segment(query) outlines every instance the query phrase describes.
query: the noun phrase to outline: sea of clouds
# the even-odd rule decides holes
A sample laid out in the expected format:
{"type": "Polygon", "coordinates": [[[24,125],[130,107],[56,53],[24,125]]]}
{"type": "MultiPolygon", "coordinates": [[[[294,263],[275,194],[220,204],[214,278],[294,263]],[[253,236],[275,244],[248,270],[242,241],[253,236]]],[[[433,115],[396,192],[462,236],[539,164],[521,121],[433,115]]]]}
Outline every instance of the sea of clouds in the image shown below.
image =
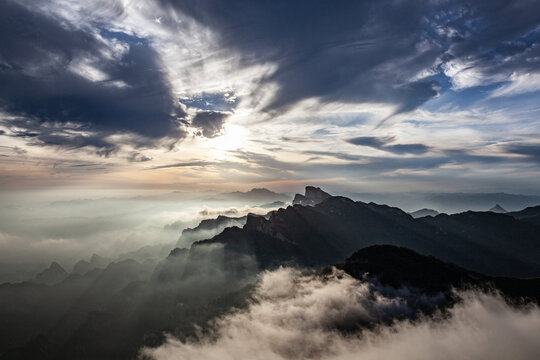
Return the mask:
{"type": "MultiPolygon", "coordinates": [[[[369,282],[357,280],[337,270],[326,276],[303,273],[288,267],[262,273],[248,309],[237,310],[214,321],[210,331],[201,331],[198,337],[183,341],[170,337],[162,347],[142,349],[141,354],[154,359],[186,359],[209,360],[246,359],[274,360],[293,359],[476,359],[540,359],[540,311],[536,305],[510,306],[500,295],[471,291],[456,293],[461,300],[444,312],[436,311],[430,315],[413,316],[414,310],[411,305],[412,293],[404,289],[393,292],[369,282]]],[[[423,300],[436,303],[442,298],[434,296],[423,300]]]]}

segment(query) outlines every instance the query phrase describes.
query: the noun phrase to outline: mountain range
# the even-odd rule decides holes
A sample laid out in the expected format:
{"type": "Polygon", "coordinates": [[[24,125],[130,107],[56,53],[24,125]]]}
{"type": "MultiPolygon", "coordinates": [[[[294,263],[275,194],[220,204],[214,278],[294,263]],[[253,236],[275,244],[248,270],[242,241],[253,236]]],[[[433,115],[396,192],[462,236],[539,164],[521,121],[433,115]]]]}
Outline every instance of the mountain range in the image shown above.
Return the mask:
{"type": "Polygon", "coordinates": [[[259,272],[288,266],[324,273],[335,267],[356,278],[396,289],[404,289],[421,299],[424,294],[439,294],[440,301],[428,306],[418,300],[416,311],[427,313],[449,306],[456,300],[452,289],[466,288],[497,289],[511,299],[539,302],[540,298],[540,206],[503,214],[488,211],[433,215],[416,218],[398,208],[331,195],[316,187],[307,187],[305,193],[295,196],[294,205],[272,211],[264,216],[250,215],[240,218],[221,217],[204,220],[196,227],[183,232],[195,236],[190,248],[175,248],[158,260],[155,256],[163,250],[145,249],[131,253],[137,260],[126,258],[112,260],[95,256],[79,263],[70,275],[54,263],[39,277],[40,281],[0,285],[0,359],[134,359],[142,346],[158,346],[165,341],[165,332],[185,340],[208,328],[211,320],[234,309],[241,309],[253,301],[252,292],[259,272]],[[207,239],[194,239],[206,232],[212,233],[207,239]]]}
{"type": "MultiPolygon", "coordinates": [[[[416,219],[398,208],[353,200],[339,196],[324,196],[318,191],[308,188],[300,201],[313,203],[315,206],[295,205],[269,213],[268,219],[262,216],[248,215],[244,228],[232,227],[210,239],[195,242],[191,251],[206,245],[221,244],[232,259],[239,254],[248,254],[255,257],[259,267],[266,268],[285,263],[294,263],[304,266],[317,266],[338,262],[360,248],[378,244],[386,244],[407,247],[420,253],[433,256],[482,273],[497,276],[512,276],[523,277],[540,276],[540,231],[534,223],[535,217],[530,215],[526,219],[515,216],[490,212],[466,212],[452,215],[440,214],[434,217],[424,217],[416,219]]],[[[526,214],[536,211],[531,209],[526,214]]]]}

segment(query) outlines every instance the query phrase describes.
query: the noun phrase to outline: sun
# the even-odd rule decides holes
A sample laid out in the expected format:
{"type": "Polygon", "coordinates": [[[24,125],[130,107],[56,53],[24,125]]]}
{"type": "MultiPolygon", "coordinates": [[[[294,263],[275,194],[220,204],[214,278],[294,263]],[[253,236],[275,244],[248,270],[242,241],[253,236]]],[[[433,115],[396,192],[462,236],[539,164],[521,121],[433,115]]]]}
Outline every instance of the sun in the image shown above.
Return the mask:
{"type": "Polygon", "coordinates": [[[208,145],[213,148],[217,150],[227,151],[234,150],[245,147],[247,134],[248,134],[247,130],[243,127],[238,125],[228,123],[224,125],[223,131],[223,135],[213,138],[208,141],[208,145]]]}

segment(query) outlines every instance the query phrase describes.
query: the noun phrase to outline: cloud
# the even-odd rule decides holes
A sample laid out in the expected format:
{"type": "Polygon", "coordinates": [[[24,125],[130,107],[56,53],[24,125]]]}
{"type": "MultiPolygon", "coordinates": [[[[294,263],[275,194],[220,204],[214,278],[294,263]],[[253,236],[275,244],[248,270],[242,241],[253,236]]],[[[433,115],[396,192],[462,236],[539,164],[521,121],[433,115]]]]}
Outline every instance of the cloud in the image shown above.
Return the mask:
{"type": "Polygon", "coordinates": [[[512,159],[506,156],[492,155],[479,155],[473,154],[465,150],[459,149],[451,149],[443,151],[453,162],[460,163],[477,163],[492,164],[497,163],[508,162],[512,159]]]}
{"type": "Polygon", "coordinates": [[[228,216],[237,217],[245,216],[249,214],[265,215],[266,214],[273,209],[279,208],[279,206],[271,208],[262,207],[256,206],[247,206],[239,207],[213,208],[206,207],[198,212],[198,216],[202,218],[210,218],[222,215],[228,216]]]}
{"type": "Polygon", "coordinates": [[[198,161],[184,162],[171,164],[167,164],[153,167],[148,169],[149,170],[154,170],[167,168],[188,167],[205,167],[215,165],[220,163],[198,160],[198,161]]]}
{"type": "Polygon", "coordinates": [[[393,105],[395,113],[413,110],[437,95],[442,86],[432,76],[444,72],[456,89],[502,82],[511,82],[496,94],[503,95],[532,91],[539,87],[525,84],[525,78],[536,78],[538,74],[540,32],[538,28],[540,17],[535,9],[540,5],[538,0],[523,1],[518,4],[500,0],[494,2],[474,1],[394,2],[345,1],[336,6],[325,2],[314,5],[309,0],[292,3],[282,0],[262,4],[242,0],[231,4],[222,1],[194,2],[182,0],[161,0],[161,4],[171,5],[183,16],[188,16],[212,30],[221,46],[238,54],[244,66],[272,63],[276,66],[275,70],[262,78],[255,95],[268,92],[270,82],[278,85],[264,109],[271,112],[283,111],[306,99],[316,99],[322,103],[383,103],[393,105]]]}
{"type": "Polygon", "coordinates": [[[9,135],[27,138],[31,143],[71,148],[87,147],[96,149],[106,155],[114,151],[121,141],[108,139],[110,135],[121,134],[129,137],[123,140],[135,146],[155,145],[167,139],[173,143],[185,136],[178,119],[184,118],[185,114],[174,98],[168,81],[161,69],[160,57],[145,39],[119,32],[114,32],[99,28],[86,29],[76,28],[64,19],[43,13],[36,7],[26,7],[21,2],[3,1],[0,6],[0,106],[3,111],[11,116],[0,119],[10,131],[9,135]]]}
{"type": "MultiPolygon", "coordinates": [[[[540,329],[540,309],[531,305],[521,309],[511,307],[499,296],[472,292],[458,293],[462,300],[450,308],[445,315],[436,313],[431,317],[420,317],[415,320],[409,320],[413,306],[407,297],[419,299],[418,294],[412,294],[404,288],[393,292],[379,288],[367,282],[356,280],[345,274],[337,272],[325,277],[302,274],[290,269],[281,269],[263,274],[253,296],[254,300],[246,310],[235,311],[216,320],[210,332],[201,332],[198,339],[178,340],[170,336],[165,344],[155,349],[143,349],[142,353],[155,359],[245,359],[249,358],[278,360],[283,359],[434,359],[491,359],[496,358],[531,359],[540,357],[540,347],[536,337],[540,329]]],[[[424,297],[426,303],[437,303],[441,299],[424,297]]]]}
{"type": "Polygon", "coordinates": [[[283,136],[282,135],[281,140],[286,142],[305,143],[313,143],[320,142],[322,141],[317,139],[313,139],[302,137],[297,137],[283,136]]]}
{"type": "Polygon", "coordinates": [[[303,151],[304,154],[320,156],[328,156],[333,157],[338,159],[352,161],[365,159],[364,158],[363,156],[354,155],[340,152],[320,151],[303,151]]]}
{"type": "Polygon", "coordinates": [[[493,97],[512,96],[523,94],[525,93],[539,91],[540,89],[540,74],[528,74],[530,73],[522,74],[515,74],[515,73],[510,76],[509,82],[494,91],[492,94],[493,97]]]}
{"type": "MultiPolygon", "coordinates": [[[[493,92],[494,96],[512,96],[516,94],[538,90],[538,85],[533,83],[538,77],[539,54],[540,50],[538,43],[540,36],[538,25],[540,17],[535,10],[540,4],[538,0],[527,1],[513,4],[500,0],[492,2],[477,1],[463,4],[462,11],[457,10],[441,12],[441,17],[433,21],[445,21],[438,27],[450,42],[445,62],[442,67],[446,75],[450,77],[454,88],[459,89],[502,82],[506,84],[493,92]],[[526,78],[531,83],[525,83],[526,78]]],[[[457,1],[458,6],[462,3],[457,1]]]]}
{"type": "Polygon", "coordinates": [[[421,154],[425,153],[431,149],[427,146],[422,144],[400,144],[388,145],[396,139],[393,137],[371,137],[365,136],[363,137],[358,137],[347,140],[347,142],[354,145],[371,147],[375,149],[390,152],[396,154],[421,154]]]}
{"type": "Polygon", "coordinates": [[[211,111],[201,111],[196,114],[192,120],[191,125],[196,128],[200,130],[203,136],[207,138],[212,138],[217,136],[221,134],[223,130],[223,126],[226,120],[231,114],[227,112],[211,111]]]}
{"type": "Polygon", "coordinates": [[[515,154],[522,155],[531,160],[535,162],[540,163],[540,144],[520,143],[509,144],[509,145],[505,146],[505,150],[510,153],[515,154]]]}
{"type": "Polygon", "coordinates": [[[152,159],[152,158],[138,152],[132,152],[127,158],[128,161],[131,162],[144,162],[151,161],[152,159]]]}
{"type": "MultiPolygon", "coordinates": [[[[58,261],[65,269],[71,269],[75,262],[94,253],[113,258],[122,253],[133,251],[144,246],[165,245],[172,247],[177,240],[180,232],[164,226],[180,219],[185,226],[196,226],[200,218],[198,214],[202,207],[200,200],[193,200],[199,195],[177,192],[147,196],[138,190],[119,193],[118,190],[107,192],[83,190],[79,189],[66,196],[67,189],[61,191],[25,192],[14,193],[12,199],[6,199],[5,194],[2,198],[0,209],[0,282],[9,281],[14,267],[32,269],[38,265],[47,266],[53,261],[58,261]]],[[[70,168],[69,173],[82,172],[89,175],[98,164],[86,163],[70,163],[61,165],[70,168]]]]}
{"type": "Polygon", "coordinates": [[[276,83],[278,88],[264,108],[268,111],[283,111],[298,102],[310,98],[318,98],[321,102],[386,103],[394,104],[399,112],[413,109],[437,94],[436,83],[426,77],[414,78],[414,74],[432,66],[440,52],[439,44],[426,36],[423,19],[433,11],[429,4],[399,3],[388,1],[381,3],[351,1],[343,3],[338,7],[328,3],[320,3],[315,6],[309,1],[294,2],[276,1],[261,3],[242,1],[232,4],[220,1],[200,2],[195,3],[181,0],[162,0],[162,4],[171,5],[184,15],[189,16],[216,33],[218,44],[239,54],[243,66],[271,63],[277,66],[276,70],[262,80],[258,92],[267,92],[269,83],[276,83]],[[407,13],[406,21],[402,14],[407,13]]]}

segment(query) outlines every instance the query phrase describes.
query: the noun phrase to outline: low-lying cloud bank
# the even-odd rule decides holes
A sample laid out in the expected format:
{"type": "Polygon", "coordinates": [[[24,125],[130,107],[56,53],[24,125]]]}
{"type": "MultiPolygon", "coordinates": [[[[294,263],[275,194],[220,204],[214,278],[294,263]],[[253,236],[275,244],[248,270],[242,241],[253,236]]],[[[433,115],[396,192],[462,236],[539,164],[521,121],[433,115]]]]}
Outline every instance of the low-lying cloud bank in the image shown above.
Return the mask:
{"type": "MultiPolygon", "coordinates": [[[[416,320],[409,320],[413,306],[411,293],[404,289],[395,293],[355,279],[337,271],[326,277],[306,275],[290,269],[281,269],[263,273],[254,294],[254,302],[245,310],[238,311],[216,320],[212,332],[184,342],[171,338],[161,347],[153,349],[143,349],[142,354],[155,359],[220,359],[344,359],[535,359],[540,358],[540,309],[532,305],[522,308],[511,307],[499,296],[473,292],[462,292],[458,294],[463,300],[452,307],[444,316],[438,313],[431,317],[423,316],[416,320]]],[[[436,297],[426,298],[422,299],[427,303],[438,301],[436,297]]]]}

